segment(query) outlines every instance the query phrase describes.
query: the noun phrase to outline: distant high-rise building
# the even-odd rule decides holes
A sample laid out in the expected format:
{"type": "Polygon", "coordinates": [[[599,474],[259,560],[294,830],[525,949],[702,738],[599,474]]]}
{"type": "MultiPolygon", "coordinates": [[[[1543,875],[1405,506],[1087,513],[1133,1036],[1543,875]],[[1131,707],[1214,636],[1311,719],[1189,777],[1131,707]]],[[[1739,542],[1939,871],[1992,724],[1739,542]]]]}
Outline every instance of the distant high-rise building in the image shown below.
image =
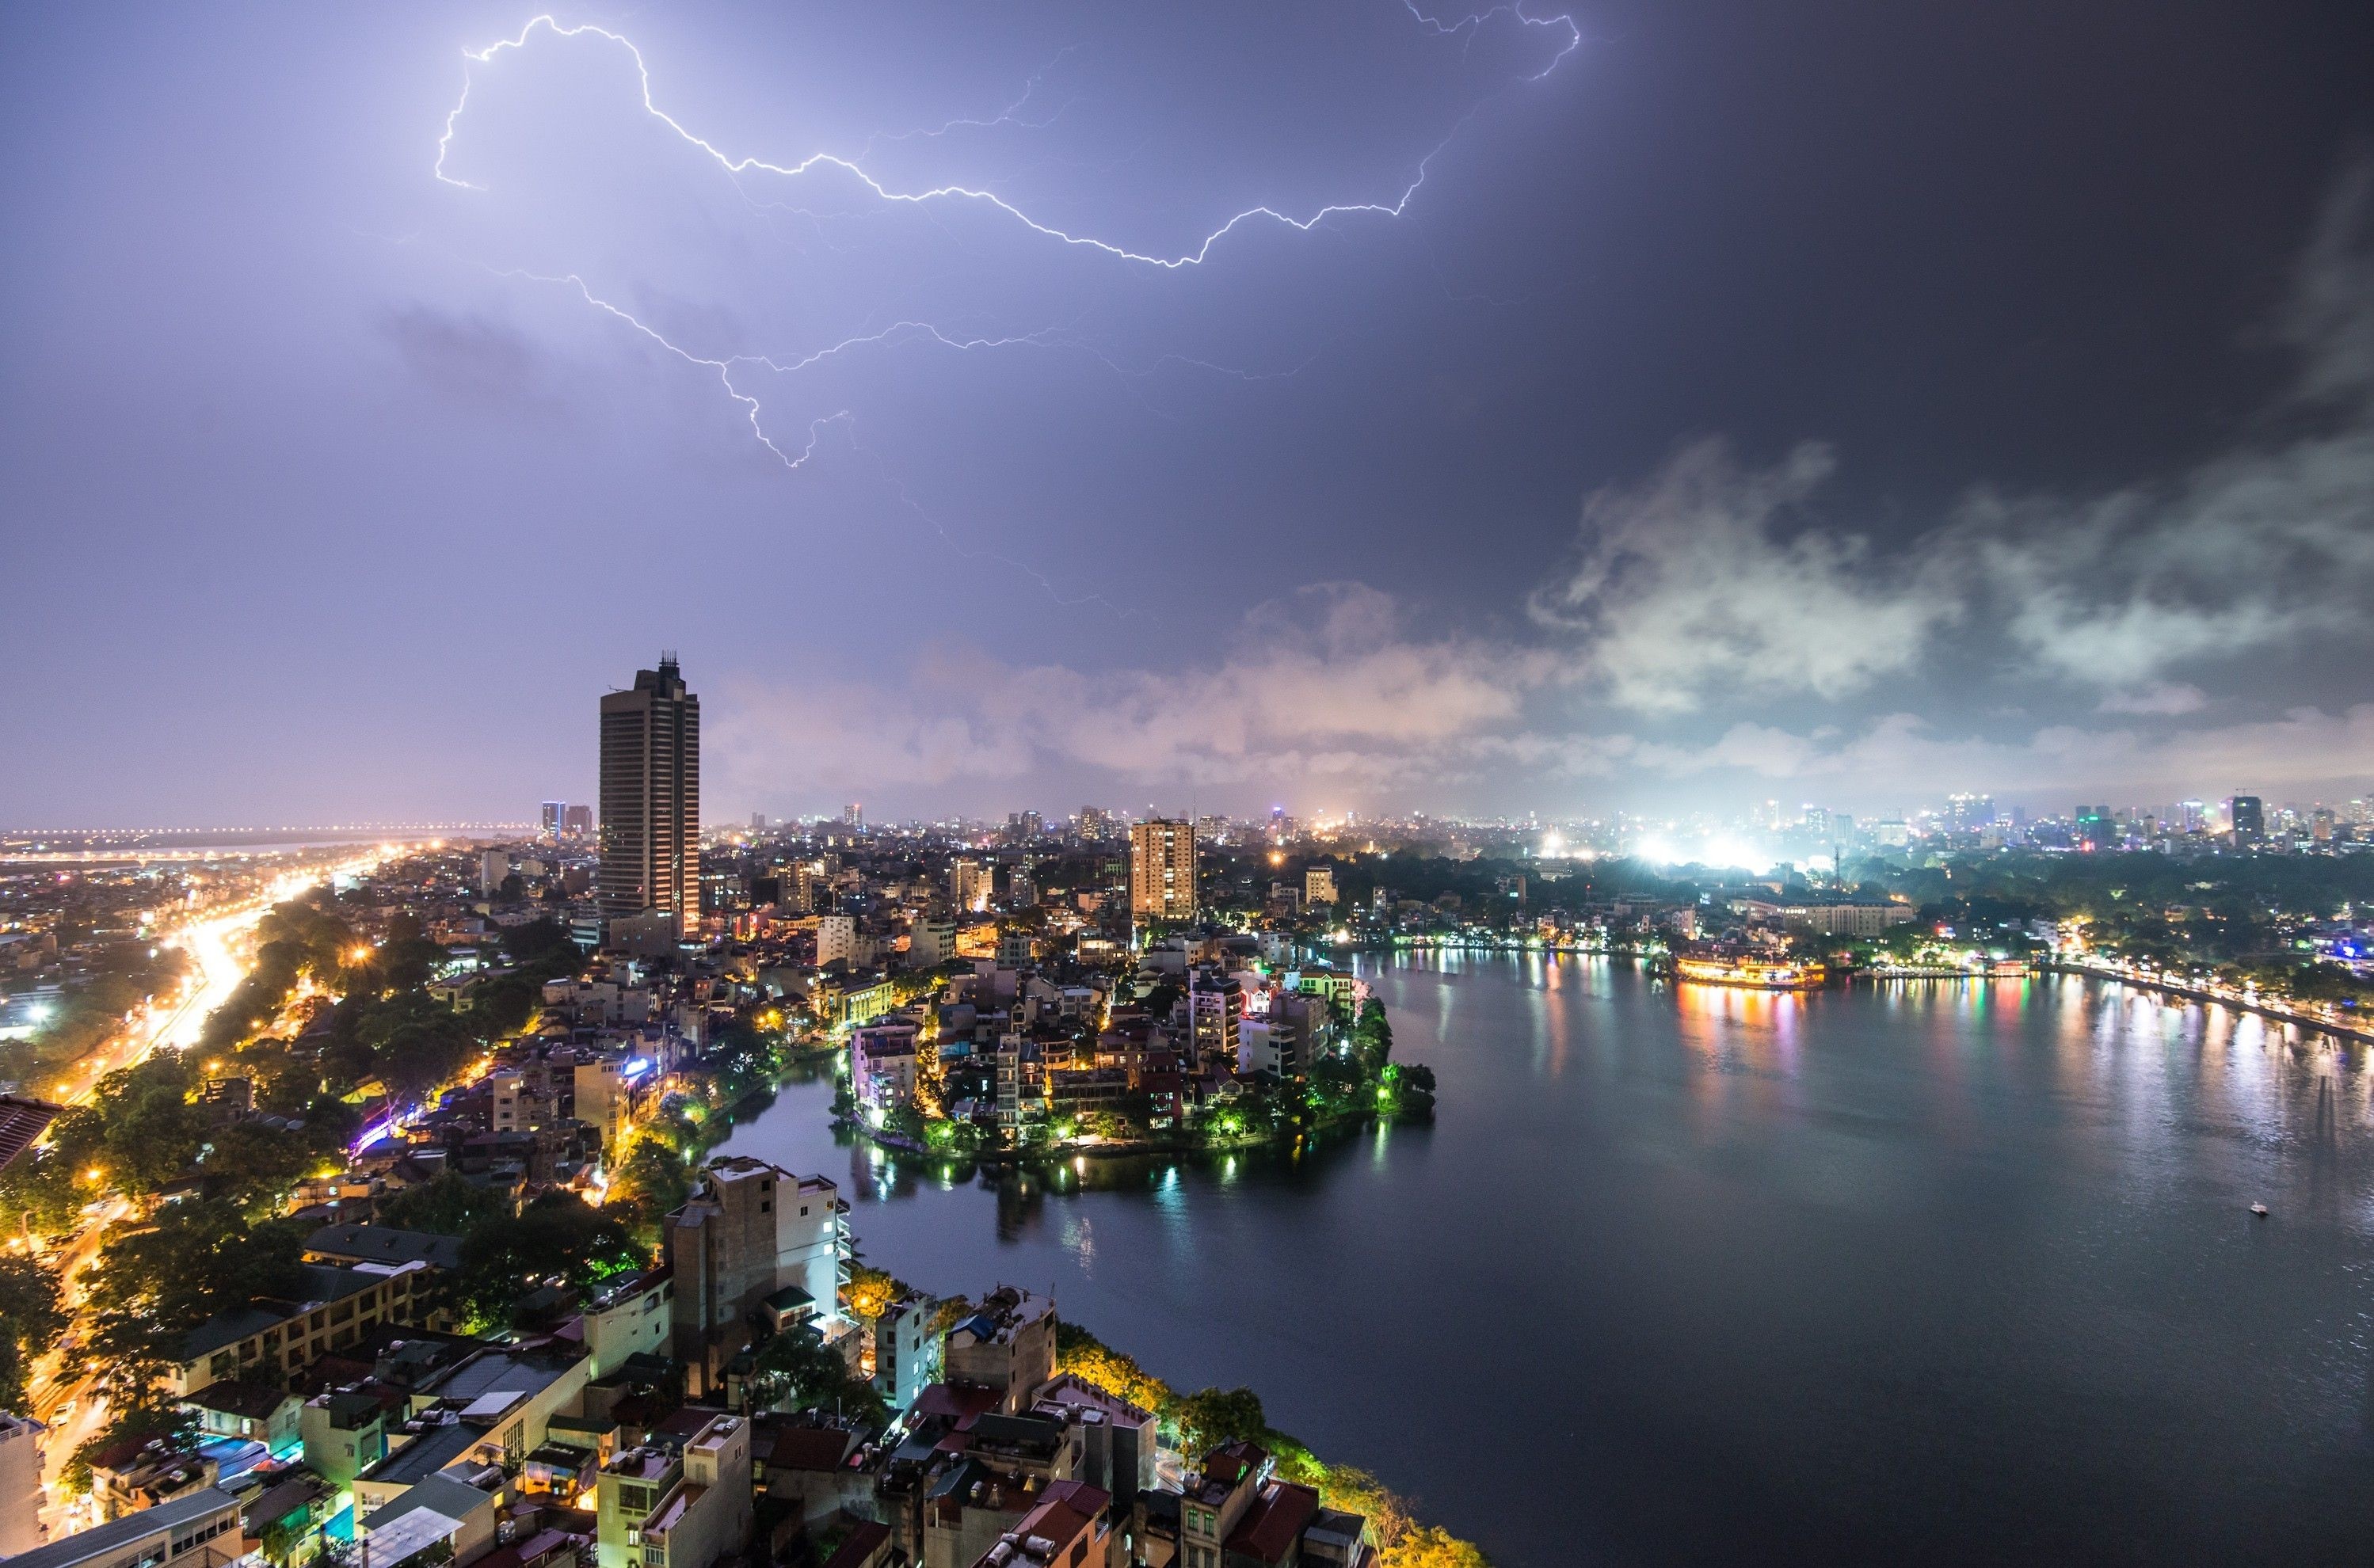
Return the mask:
{"type": "Polygon", "coordinates": [[[1971,832],[1993,824],[1997,817],[1992,797],[1985,794],[1957,793],[1949,797],[1946,816],[1947,831],[1957,833],[1971,832]]]}
{"type": "Polygon", "coordinates": [[[1186,820],[1156,818],[1134,825],[1132,830],[1132,913],[1134,918],[1171,920],[1193,919],[1196,907],[1197,850],[1194,825],[1186,820]]]}
{"type": "Polygon", "coordinates": [[[2264,818],[2262,802],[2260,797],[2238,794],[2228,799],[2228,829],[2238,842],[2255,841],[2264,836],[2264,818]]]}
{"type": "Polygon", "coordinates": [[[961,857],[951,860],[948,873],[950,900],[958,912],[979,912],[986,910],[992,889],[993,872],[989,865],[978,860],[961,857]]]}
{"type": "Polygon", "coordinates": [[[541,804],[540,837],[548,841],[558,842],[563,832],[567,808],[565,802],[547,800],[541,804]]]}
{"type": "Polygon", "coordinates": [[[601,697],[601,831],[599,903],[605,916],[619,919],[658,909],[689,921],[699,914],[699,711],[698,696],[688,691],[673,653],[664,653],[656,670],[638,671],[633,688],[601,697]]]}
{"type": "Polygon", "coordinates": [[[864,826],[864,815],[862,804],[853,802],[845,806],[842,814],[842,822],[848,828],[862,830],[864,826]]]}
{"type": "Polygon", "coordinates": [[[594,819],[593,807],[589,804],[570,804],[565,807],[561,829],[565,837],[581,839],[591,836],[594,830],[594,819]]]}
{"type": "Polygon", "coordinates": [[[753,812],[750,820],[750,830],[754,833],[765,833],[769,825],[767,814],[760,812],[753,812]]]}
{"type": "Polygon", "coordinates": [[[1333,906],[1337,900],[1338,895],[1334,867],[1310,867],[1305,872],[1304,899],[1307,904],[1333,906]]]}
{"type": "Polygon", "coordinates": [[[1043,819],[1039,812],[1032,810],[1009,813],[1006,825],[1007,838],[1017,843],[1028,843],[1040,837],[1044,831],[1043,819]]]}
{"type": "Polygon", "coordinates": [[[1080,839],[1095,843],[1110,837],[1111,829],[1111,817],[1104,809],[1091,806],[1084,806],[1078,813],[1077,829],[1080,839]]]}

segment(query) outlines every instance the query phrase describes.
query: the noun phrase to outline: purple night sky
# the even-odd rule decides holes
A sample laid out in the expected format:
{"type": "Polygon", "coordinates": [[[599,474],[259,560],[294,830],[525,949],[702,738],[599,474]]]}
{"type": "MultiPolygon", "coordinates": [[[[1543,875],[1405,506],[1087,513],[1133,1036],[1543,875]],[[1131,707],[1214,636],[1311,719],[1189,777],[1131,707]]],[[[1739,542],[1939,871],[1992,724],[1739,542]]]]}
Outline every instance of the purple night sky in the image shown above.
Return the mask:
{"type": "Polygon", "coordinates": [[[41,6],[13,17],[5,64],[6,305],[0,825],[265,823],[526,814],[539,798],[592,793],[595,697],[671,647],[705,703],[708,816],[826,811],[862,798],[874,816],[1099,804],[1570,812],[1806,800],[1870,811],[1973,788],[2045,807],[2255,791],[2306,802],[2374,787],[2374,53],[2365,6],[1553,5],[1469,12],[1348,1],[1288,6],[634,5],[555,13],[486,5],[41,6]]]}

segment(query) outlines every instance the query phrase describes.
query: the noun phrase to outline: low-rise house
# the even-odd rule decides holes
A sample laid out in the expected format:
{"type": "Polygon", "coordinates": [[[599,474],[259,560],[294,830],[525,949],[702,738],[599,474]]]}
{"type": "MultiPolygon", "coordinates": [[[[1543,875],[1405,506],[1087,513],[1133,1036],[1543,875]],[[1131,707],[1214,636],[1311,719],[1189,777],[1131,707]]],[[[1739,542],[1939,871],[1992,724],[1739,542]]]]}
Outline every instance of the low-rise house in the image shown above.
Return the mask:
{"type": "Polygon", "coordinates": [[[1139,1496],[1156,1489],[1158,1429],[1156,1414],[1068,1373],[1053,1379],[1038,1392],[1032,1410],[1039,1414],[1057,1416],[1076,1425],[1081,1442],[1077,1476],[1111,1494],[1117,1507],[1128,1510],[1139,1496]]]}
{"type": "Polygon", "coordinates": [[[456,1568],[465,1568],[492,1550],[495,1542],[499,1499],[496,1492],[483,1490],[448,1473],[429,1476],[363,1518],[358,1531],[374,1568],[395,1568],[415,1559],[426,1562],[450,1562],[456,1568]]]}
{"type": "Polygon", "coordinates": [[[390,1429],[400,1427],[406,1403],[401,1391],[382,1386],[331,1391],[306,1401],[300,1411],[300,1427],[304,1462],[308,1469],[339,1487],[348,1487],[388,1456],[390,1429]]]}
{"type": "Polygon", "coordinates": [[[668,1270],[663,1270],[640,1273],[628,1279],[608,1283],[582,1308],[582,1338],[593,1359],[592,1378],[609,1376],[634,1355],[665,1356],[673,1333],[674,1281],[668,1270]]]}
{"type": "Polygon", "coordinates": [[[535,1348],[489,1348],[422,1383],[411,1398],[416,1411],[435,1404],[457,1414],[460,1423],[480,1433],[471,1456],[486,1462],[513,1464],[546,1441],[553,1416],[576,1412],[594,1363],[583,1347],[550,1340],[535,1348]]]}
{"type": "Polygon", "coordinates": [[[597,1480],[597,1564],[607,1568],[710,1568],[723,1556],[743,1550],[755,1517],[750,1422],[719,1411],[699,1411],[702,1424],[678,1447],[670,1446],[665,1433],[654,1433],[654,1442],[620,1453],[603,1468],[597,1480]]]}
{"type": "Polygon", "coordinates": [[[874,1490],[873,1477],[851,1463],[860,1445],[859,1434],[838,1427],[793,1424],[778,1418],[760,1417],[754,1436],[754,1461],[763,1492],[770,1500],[795,1509],[800,1519],[814,1521],[842,1512],[869,1512],[874,1490]]]}
{"type": "Polygon", "coordinates": [[[89,1458],[92,1490],[102,1520],[114,1520],[195,1492],[215,1489],[220,1475],[216,1461],[160,1438],[130,1437],[104,1447],[89,1458]]]}
{"type": "Polygon", "coordinates": [[[1080,1480],[1052,1482],[1013,1528],[971,1562],[971,1568],[1119,1568],[1126,1560],[1122,1533],[1113,1529],[1107,1493],[1080,1480]]]}
{"type": "Polygon", "coordinates": [[[279,1384],[232,1379],[211,1384],[180,1403],[198,1417],[201,1431],[209,1437],[260,1442],[276,1458],[288,1456],[302,1446],[301,1416],[304,1401],[279,1384]]]}
{"type": "Polygon", "coordinates": [[[267,1559],[286,1562],[304,1562],[318,1554],[321,1528],[337,1511],[338,1491],[304,1469],[293,1468],[279,1479],[241,1502],[244,1535],[257,1541],[267,1559]]]}
{"type": "Polygon", "coordinates": [[[1032,1395],[1053,1376],[1057,1319],[1051,1301],[1013,1287],[1001,1286],[985,1298],[977,1311],[952,1327],[945,1336],[944,1359],[946,1380],[994,1390],[1005,1413],[1013,1414],[1028,1409],[1032,1395]]]}

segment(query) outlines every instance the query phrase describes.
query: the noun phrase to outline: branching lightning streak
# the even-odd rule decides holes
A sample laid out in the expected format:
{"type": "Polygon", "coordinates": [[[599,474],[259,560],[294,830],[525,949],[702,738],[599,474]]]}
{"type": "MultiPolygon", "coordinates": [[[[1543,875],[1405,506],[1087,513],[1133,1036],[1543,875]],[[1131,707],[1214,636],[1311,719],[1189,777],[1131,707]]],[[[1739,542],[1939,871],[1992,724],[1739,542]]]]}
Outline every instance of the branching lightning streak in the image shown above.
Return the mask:
{"type": "Polygon", "coordinates": [[[1025,121],[1017,118],[1021,110],[1028,104],[1045,77],[1065,58],[1076,52],[1077,45],[1066,45],[1028,79],[1021,94],[993,116],[986,119],[964,117],[947,121],[935,127],[913,129],[898,133],[877,133],[869,136],[858,157],[868,157],[877,143],[939,138],[959,129],[985,129],[1009,124],[1027,129],[1044,129],[1054,123],[1070,106],[1068,102],[1059,106],[1042,120],[1025,121]]]}
{"type": "MultiPolygon", "coordinates": [[[[993,207],[1032,231],[1067,245],[1090,249],[1124,261],[1171,270],[1204,264],[1216,244],[1240,226],[1263,218],[1307,233],[1333,216],[1364,214],[1400,217],[1425,181],[1428,166],[1448,143],[1448,136],[1419,160],[1415,176],[1393,202],[1331,203],[1300,218],[1264,205],[1240,211],[1205,237],[1194,249],[1169,257],[1137,252],[1103,240],[1043,224],[993,192],[953,183],[913,192],[894,191],[876,180],[854,159],[819,151],[788,166],[751,156],[736,158],[693,132],[656,105],[648,64],[639,47],[623,35],[590,23],[569,27],[547,13],[528,20],[518,35],[464,53],[464,87],[440,136],[433,173],[440,181],[467,189],[485,189],[447,173],[445,164],[476,76],[471,66],[490,64],[502,52],[523,50],[539,28],[561,39],[591,35],[623,47],[636,64],[643,109],[686,142],[705,153],[733,178],[758,171],[794,179],[820,167],[838,169],[855,178],[883,202],[921,205],[945,201],[974,202],[993,207]]],[[[1546,68],[1530,80],[1541,79],[1581,45],[1581,29],[1571,18],[1530,18],[1518,5],[1499,6],[1449,25],[1416,9],[1414,0],[1404,0],[1412,15],[1443,36],[1480,28],[1488,18],[1505,11],[1525,26],[1564,29],[1569,41],[1546,68]]]]}
{"type": "MultiPolygon", "coordinates": [[[[515,36],[464,53],[463,88],[445,119],[431,172],[442,183],[477,192],[486,188],[447,172],[446,165],[476,79],[475,67],[491,64],[505,51],[523,51],[540,28],[561,39],[590,35],[624,49],[636,65],[642,108],[685,142],[707,154],[738,186],[746,174],[761,173],[793,179],[822,167],[845,172],[884,202],[924,208],[946,201],[989,205],[1037,235],[1131,263],[1170,271],[1205,264],[1219,242],[1240,227],[1263,219],[1306,233],[1335,216],[1363,215],[1400,218],[1425,182],[1429,166],[1477,111],[1471,108],[1417,164],[1414,176],[1392,202],[1334,202],[1300,218],[1263,204],[1235,213],[1191,249],[1166,257],[1041,223],[992,191],[953,183],[915,191],[893,191],[867,172],[859,159],[819,151],[791,164],[733,157],[662,110],[653,98],[650,68],[638,45],[621,34],[594,24],[566,26],[546,13],[529,19],[515,36]]],[[[734,380],[736,366],[758,367],[778,374],[794,373],[859,346],[919,336],[958,350],[1015,345],[1069,346],[1087,353],[1123,378],[1141,378],[1166,363],[1188,364],[1250,381],[1293,376],[1319,356],[1283,372],[1250,372],[1170,353],[1136,372],[1054,329],[997,337],[954,337],[927,322],[903,320],[787,360],[746,353],[712,357],[686,349],[627,310],[600,296],[576,273],[550,275],[513,268],[495,275],[576,288],[582,299],[689,364],[714,372],[730,399],[743,407],[754,437],[789,470],[799,470],[816,455],[825,426],[841,425],[851,450],[865,454],[898,498],[962,557],[998,561],[1033,579],[1061,604],[1101,603],[1118,614],[1126,613],[1100,594],[1065,601],[1044,573],[1003,555],[967,549],[888,470],[878,454],[856,442],[848,409],[810,420],[806,445],[794,458],[764,427],[761,404],[734,380]]],[[[1420,10],[1415,0],[1403,0],[1412,17],[1440,37],[1464,35],[1469,48],[1490,18],[1506,14],[1525,28],[1563,30],[1566,41],[1531,81],[1545,79],[1581,45],[1581,29],[1570,16],[1531,17],[1516,0],[1448,21],[1420,10]]],[[[958,128],[1017,124],[1043,129],[1068,106],[1036,123],[1017,119],[1045,76],[1073,50],[1065,48],[1028,81],[1021,95],[989,120],[956,119],[935,128],[869,136],[859,158],[868,157],[878,142],[942,136],[958,128]]]]}
{"type": "Polygon", "coordinates": [[[1525,27],[1561,29],[1567,33],[1567,42],[1543,69],[1524,80],[1542,81],[1581,45],[1581,30],[1569,15],[1542,18],[1528,17],[1520,4],[1501,4],[1448,23],[1420,10],[1414,0],[1404,0],[1405,8],[1416,18],[1440,36],[1452,36],[1465,32],[1469,48],[1487,19],[1506,13],[1525,27]]]}
{"type": "Polygon", "coordinates": [[[682,347],[627,310],[599,296],[577,275],[543,275],[522,269],[497,270],[495,276],[554,285],[573,285],[586,303],[625,323],[663,348],[690,364],[714,370],[729,397],[745,407],[754,437],[791,470],[797,471],[814,456],[822,427],[848,421],[851,414],[846,409],[810,421],[808,444],[797,459],[785,452],[766,431],[761,421],[762,406],[758,399],[735,387],[732,378],[733,365],[747,357],[707,357],[682,347]]]}

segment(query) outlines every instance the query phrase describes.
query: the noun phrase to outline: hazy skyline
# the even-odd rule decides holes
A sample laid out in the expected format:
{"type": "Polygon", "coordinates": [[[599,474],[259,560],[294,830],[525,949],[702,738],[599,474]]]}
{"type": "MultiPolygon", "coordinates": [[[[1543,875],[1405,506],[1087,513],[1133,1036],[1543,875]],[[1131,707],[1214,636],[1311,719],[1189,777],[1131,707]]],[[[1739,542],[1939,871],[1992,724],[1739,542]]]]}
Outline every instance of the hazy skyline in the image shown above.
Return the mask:
{"type": "Polygon", "coordinates": [[[708,816],[828,812],[855,798],[884,816],[1097,803],[1439,811],[1687,809],[1778,796],[1871,811],[1969,788],[2060,810],[2079,799],[2344,796],[2374,788],[2367,597],[2374,580],[2374,18],[2356,6],[2175,14],[2153,7],[1573,6],[1440,13],[1386,2],[1289,10],[655,6],[537,14],[524,7],[65,9],[20,19],[6,63],[6,651],[11,669],[0,822],[14,825],[522,816],[541,797],[591,798],[596,698],[672,648],[705,707],[708,816]]]}

